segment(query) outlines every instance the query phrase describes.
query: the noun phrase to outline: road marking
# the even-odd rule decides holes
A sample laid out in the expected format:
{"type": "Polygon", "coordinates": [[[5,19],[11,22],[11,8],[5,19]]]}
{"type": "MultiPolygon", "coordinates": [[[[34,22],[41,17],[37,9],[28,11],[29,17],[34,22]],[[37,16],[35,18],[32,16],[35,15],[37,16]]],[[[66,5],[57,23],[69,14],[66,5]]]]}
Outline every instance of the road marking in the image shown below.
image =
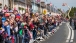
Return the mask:
{"type": "Polygon", "coordinates": [[[74,39],[74,30],[72,30],[72,35],[71,39],[74,39]]]}
{"type": "Polygon", "coordinates": [[[69,30],[69,32],[66,42],[69,42],[69,40],[71,36],[71,30],[68,26],[68,23],[67,26],[69,30]]]}
{"type": "Polygon", "coordinates": [[[69,42],[69,39],[67,39],[66,42],[69,42]]]}
{"type": "Polygon", "coordinates": [[[70,27],[72,30],[72,34],[70,42],[73,42],[74,36],[74,31],[72,27],[70,25],[70,27]]]}
{"type": "Polygon", "coordinates": [[[70,42],[73,42],[73,39],[71,39],[70,42]]]}
{"type": "MultiPolygon", "coordinates": [[[[74,32],[73,28],[68,24],[70,23],[67,24],[69,29],[73,31],[70,31],[73,33],[70,33],[70,35],[69,42],[73,42],[74,36],[74,32]]],[[[68,40],[65,41],[68,42],[68,40]]]]}

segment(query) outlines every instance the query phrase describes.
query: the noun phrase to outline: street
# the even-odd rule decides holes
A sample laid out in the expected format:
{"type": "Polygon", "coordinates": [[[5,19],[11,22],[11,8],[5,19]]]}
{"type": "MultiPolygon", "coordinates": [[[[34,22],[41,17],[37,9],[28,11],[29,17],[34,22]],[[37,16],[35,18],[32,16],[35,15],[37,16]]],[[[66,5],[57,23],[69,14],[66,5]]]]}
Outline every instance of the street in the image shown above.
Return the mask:
{"type": "MultiPolygon", "coordinates": [[[[70,43],[74,41],[71,40],[71,38],[74,38],[74,36],[73,35],[74,33],[71,32],[72,30],[70,31],[70,28],[68,28],[69,26],[67,26],[68,23],[62,23],[62,25],[61,26],[59,26],[59,28],[56,33],[49,38],[49,39],[47,39],[47,40],[42,42],[42,43],[70,43]]],[[[76,43],[76,42],[73,42],[76,43]]],[[[75,39],[76,39],[76,38],[75,39]]],[[[75,40],[74,40],[75,41],[75,40]]]]}
{"type": "Polygon", "coordinates": [[[69,0],[71,1],[67,0],[57,0],[59,2],[56,2],[56,0],[4,0],[0,0],[0,43],[76,43],[76,7],[75,3],[76,5],[76,0],[69,0]]]}

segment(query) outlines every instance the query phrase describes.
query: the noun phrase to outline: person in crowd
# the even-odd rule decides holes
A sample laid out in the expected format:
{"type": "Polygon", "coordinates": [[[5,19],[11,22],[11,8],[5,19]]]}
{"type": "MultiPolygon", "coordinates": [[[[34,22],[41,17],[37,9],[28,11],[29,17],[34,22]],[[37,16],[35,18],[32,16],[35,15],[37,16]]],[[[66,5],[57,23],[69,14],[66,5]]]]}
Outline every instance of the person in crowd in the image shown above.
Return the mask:
{"type": "Polygon", "coordinates": [[[20,16],[20,15],[17,10],[14,10],[13,13],[15,16],[20,16]]]}
{"type": "Polygon", "coordinates": [[[15,30],[14,26],[15,28],[14,19],[12,17],[10,20],[10,27],[11,39],[11,43],[15,43],[15,30]]]}
{"type": "Polygon", "coordinates": [[[44,33],[44,23],[45,25],[44,20],[44,15],[42,15],[39,21],[40,25],[39,23],[40,32],[41,30],[40,34],[41,32],[41,39],[43,39],[44,33]]]}
{"type": "Polygon", "coordinates": [[[30,39],[30,37],[28,33],[27,29],[25,29],[24,39],[24,43],[29,43],[30,39]]]}
{"type": "Polygon", "coordinates": [[[34,19],[33,22],[34,25],[33,36],[34,41],[37,37],[37,33],[39,25],[39,21],[36,15],[33,19],[34,19]]]}
{"type": "Polygon", "coordinates": [[[2,34],[4,30],[2,27],[2,15],[0,15],[0,43],[3,43],[4,39],[2,34]]]}
{"type": "Polygon", "coordinates": [[[10,35],[10,25],[8,20],[7,19],[4,23],[4,27],[5,31],[8,35],[9,37],[10,35]]]}
{"type": "MultiPolygon", "coordinates": [[[[6,5],[3,10],[2,9],[3,14],[0,13],[0,33],[1,33],[3,32],[7,34],[7,37],[3,39],[7,39],[8,37],[8,41],[4,41],[10,43],[24,43],[22,42],[27,43],[28,43],[32,40],[30,39],[34,39],[34,40],[38,37],[40,37],[42,39],[45,37],[43,36],[47,36],[48,32],[52,32],[52,31],[56,26],[56,22],[57,24],[60,20],[57,16],[57,19],[55,16],[45,15],[41,14],[43,15],[38,14],[40,13],[36,13],[33,15],[34,14],[30,15],[32,14],[25,12],[27,13],[21,14],[19,14],[18,10],[12,10],[14,11],[10,13],[9,14],[8,9],[6,5]],[[1,17],[1,15],[2,15],[2,16],[1,17]],[[40,34],[39,35],[39,33],[40,33],[40,34]]],[[[3,36],[0,36],[0,38],[1,37],[3,36]]],[[[1,41],[1,38],[0,39],[1,41]]]]}
{"type": "Polygon", "coordinates": [[[3,13],[8,12],[8,8],[7,5],[5,5],[3,10],[2,11],[3,13]]]}
{"type": "Polygon", "coordinates": [[[11,34],[10,29],[10,25],[8,20],[7,19],[4,23],[4,28],[6,36],[7,35],[5,39],[5,43],[11,43],[10,39],[11,39],[10,35],[11,36],[10,32],[11,34]]]}
{"type": "Polygon", "coordinates": [[[72,18],[70,18],[70,25],[72,25],[72,18]]]}

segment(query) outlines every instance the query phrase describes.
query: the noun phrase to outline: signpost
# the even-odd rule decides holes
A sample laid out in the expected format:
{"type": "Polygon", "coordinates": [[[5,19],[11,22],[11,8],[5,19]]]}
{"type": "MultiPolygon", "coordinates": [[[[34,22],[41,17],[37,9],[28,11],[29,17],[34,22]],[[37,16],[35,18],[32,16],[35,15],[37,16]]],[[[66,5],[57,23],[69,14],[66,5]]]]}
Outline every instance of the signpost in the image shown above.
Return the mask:
{"type": "Polygon", "coordinates": [[[45,8],[43,11],[44,16],[47,12],[47,10],[45,8]]]}

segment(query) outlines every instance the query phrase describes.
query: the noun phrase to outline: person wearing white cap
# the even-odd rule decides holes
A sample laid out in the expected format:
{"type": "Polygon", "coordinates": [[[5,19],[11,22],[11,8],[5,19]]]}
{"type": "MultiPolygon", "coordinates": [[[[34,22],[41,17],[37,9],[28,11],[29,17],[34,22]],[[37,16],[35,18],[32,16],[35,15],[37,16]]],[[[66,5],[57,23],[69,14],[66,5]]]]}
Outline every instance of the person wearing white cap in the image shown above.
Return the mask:
{"type": "Polygon", "coordinates": [[[11,14],[11,18],[15,18],[15,15],[13,14],[11,14]]]}

